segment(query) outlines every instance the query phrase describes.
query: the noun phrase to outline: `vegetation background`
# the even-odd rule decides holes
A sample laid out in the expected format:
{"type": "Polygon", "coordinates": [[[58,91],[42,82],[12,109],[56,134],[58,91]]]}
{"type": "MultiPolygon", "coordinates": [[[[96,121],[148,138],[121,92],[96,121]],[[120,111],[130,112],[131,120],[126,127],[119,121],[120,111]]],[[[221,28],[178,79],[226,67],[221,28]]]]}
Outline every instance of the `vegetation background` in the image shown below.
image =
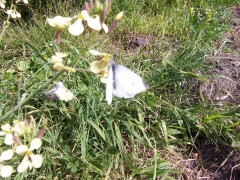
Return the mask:
{"type": "MultiPolygon", "coordinates": [[[[210,82],[212,77],[221,78],[227,76],[219,73],[213,73],[219,60],[216,52],[230,53],[239,57],[239,49],[225,45],[224,40],[232,45],[232,40],[226,39],[226,34],[231,32],[232,25],[230,7],[240,5],[237,0],[188,0],[113,0],[112,9],[107,24],[111,23],[117,13],[124,10],[124,16],[113,33],[108,35],[100,33],[96,41],[91,48],[114,55],[114,60],[118,63],[126,66],[143,77],[149,85],[149,90],[133,99],[126,100],[114,98],[112,106],[108,106],[104,99],[105,88],[96,76],[80,72],[75,74],[64,73],[59,80],[63,81],[78,99],[68,103],[57,101],[50,101],[46,100],[43,93],[39,94],[15,114],[14,118],[22,119],[31,114],[38,121],[46,121],[48,124],[41,151],[44,156],[44,163],[41,169],[15,175],[15,179],[100,179],[196,179],[202,177],[213,179],[221,165],[231,152],[237,153],[240,146],[238,93],[231,101],[224,102],[213,97],[203,86],[210,82]],[[217,159],[214,171],[210,171],[212,163],[205,163],[213,154],[204,159],[203,148],[218,153],[217,158],[222,154],[223,159],[217,159]]],[[[19,102],[23,93],[31,93],[48,80],[53,74],[48,63],[44,59],[53,55],[56,49],[54,31],[46,22],[46,17],[53,17],[57,15],[70,16],[83,9],[83,3],[79,1],[36,1],[32,0],[30,5],[22,5],[18,8],[22,15],[21,19],[12,21],[0,45],[1,55],[0,68],[0,117],[19,102]]],[[[70,52],[73,57],[82,57],[78,53],[84,43],[84,39],[74,37],[64,32],[61,51],[70,52]]],[[[236,165],[237,161],[227,171],[227,176],[236,179],[240,178],[240,169],[231,169],[236,165]]],[[[79,59],[78,65],[87,68],[90,64],[83,62],[79,59]]],[[[239,76],[231,81],[239,84],[239,76]]],[[[88,54],[83,54],[86,59],[91,59],[88,54]]],[[[1,12],[1,20],[6,16],[1,12]]],[[[13,118],[9,118],[6,122],[11,122],[13,118]]]]}

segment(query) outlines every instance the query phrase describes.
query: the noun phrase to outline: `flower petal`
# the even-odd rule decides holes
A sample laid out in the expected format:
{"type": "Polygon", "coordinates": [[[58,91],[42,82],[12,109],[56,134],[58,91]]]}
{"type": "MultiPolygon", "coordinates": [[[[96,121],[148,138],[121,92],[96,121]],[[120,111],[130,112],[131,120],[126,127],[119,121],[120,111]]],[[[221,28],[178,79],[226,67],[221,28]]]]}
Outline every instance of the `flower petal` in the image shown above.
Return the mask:
{"type": "Polygon", "coordinates": [[[107,66],[108,68],[108,61],[101,60],[99,61],[93,61],[90,65],[90,71],[97,74],[103,72],[106,68],[107,66]]]}
{"type": "Polygon", "coordinates": [[[6,132],[2,131],[0,131],[0,136],[2,136],[6,135],[6,132]]]}
{"type": "Polygon", "coordinates": [[[89,53],[95,56],[103,55],[103,54],[95,50],[89,50],[89,53]]]}
{"type": "Polygon", "coordinates": [[[21,125],[15,125],[12,129],[12,131],[18,135],[22,135],[23,133],[23,131],[21,127],[19,126],[21,125]]]}
{"type": "Polygon", "coordinates": [[[83,15],[84,20],[88,21],[86,20],[90,19],[90,17],[88,13],[88,11],[84,10],[82,11],[81,12],[82,17],[83,15]]]}
{"type": "Polygon", "coordinates": [[[53,18],[47,18],[47,21],[49,25],[56,28],[57,29],[63,29],[68,27],[71,23],[72,18],[59,16],[57,16],[53,18]]]}
{"type": "Polygon", "coordinates": [[[5,137],[4,142],[6,145],[10,145],[14,143],[13,136],[13,134],[9,133],[7,133],[5,137]]]}
{"type": "Polygon", "coordinates": [[[58,71],[60,71],[64,69],[64,65],[61,63],[54,63],[53,68],[54,69],[58,71]]]}
{"type": "Polygon", "coordinates": [[[67,102],[73,99],[74,97],[73,93],[71,91],[64,87],[60,87],[62,88],[58,88],[56,92],[55,90],[55,93],[60,100],[67,102]]]}
{"type": "Polygon", "coordinates": [[[31,142],[30,149],[31,151],[35,149],[39,149],[40,148],[42,144],[42,140],[39,138],[34,138],[31,142]]]}
{"type": "Polygon", "coordinates": [[[17,18],[17,14],[13,12],[11,15],[12,18],[17,18]]]}
{"type": "Polygon", "coordinates": [[[73,67],[66,66],[61,63],[53,63],[55,64],[51,67],[54,69],[58,71],[65,70],[71,72],[76,72],[76,69],[72,68],[73,67]]]}
{"type": "Polygon", "coordinates": [[[17,145],[16,152],[16,153],[20,155],[21,154],[27,153],[26,152],[28,149],[29,148],[25,145],[19,145],[18,147],[17,145]]]}
{"type": "Polygon", "coordinates": [[[30,157],[34,168],[40,168],[41,167],[43,163],[43,159],[42,155],[39,155],[31,154],[30,157]]]}
{"type": "Polygon", "coordinates": [[[77,36],[83,33],[84,29],[84,27],[82,23],[82,19],[78,18],[75,23],[74,23],[68,27],[68,30],[70,34],[77,36]]]}
{"type": "Polygon", "coordinates": [[[49,25],[53,27],[55,27],[55,20],[54,22],[53,18],[48,18],[46,19],[49,25]]]}
{"type": "Polygon", "coordinates": [[[13,13],[13,10],[7,10],[7,14],[10,15],[13,13]]]}
{"type": "Polygon", "coordinates": [[[55,53],[57,57],[63,58],[68,56],[68,54],[60,52],[57,52],[55,53]]]}
{"type": "Polygon", "coordinates": [[[9,149],[10,150],[6,150],[2,152],[0,157],[0,161],[4,161],[9,160],[13,157],[14,153],[13,150],[9,149]]]}
{"type": "Polygon", "coordinates": [[[0,7],[4,9],[5,7],[5,3],[4,5],[1,1],[0,3],[0,7]]]}
{"type": "Polygon", "coordinates": [[[68,66],[64,66],[63,69],[70,72],[74,72],[75,74],[76,70],[76,69],[73,68],[68,66]]]}
{"type": "Polygon", "coordinates": [[[21,14],[18,12],[16,12],[16,17],[21,18],[21,14]]]}
{"type": "Polygon", "coordinates": [[[13,172],[13,167],[8,165],[4,166],[1,166],[0,171],[0,176],[4,178],[10,177],[13,172]]]}
{"type": "Polygon", "coordinates": [[[54,55],[51,57],[51,59],[50,63],[54,64],[57,63],[61,63],[62,64],[63,63],[63,59],[61,57],[54,55]]]}
{"type": "Polygon", "coordinates": [[[102,25],[102,27],[105,33],[108,33],[109,28],[108,27],[104,22],[102,25]]]}
{"type": "Polygon", "coordinates": [[[31,164],[30,160],[29,162],[29,157],[28,156],[24,156],[24,157],[20,164],[18,165],[17,170],[18,173],[21,173],[27,170],[27,169],[31,164]]]}
{"type": "Polygon", "coordinates": [[[8,132],[12,129],[11,128],[10,124],[6,124],[2,126],[1,125],[1,129],[4,131],[8,132]]]}
{"type": "Polygon", "coordinates": [[[94,18],[89,18],[87,21],[89,27],[95,30],[99,30],[98,31],[102,29],[101,22],[100,23],[100,18],[101,17],[97,16],[94,18]]]}

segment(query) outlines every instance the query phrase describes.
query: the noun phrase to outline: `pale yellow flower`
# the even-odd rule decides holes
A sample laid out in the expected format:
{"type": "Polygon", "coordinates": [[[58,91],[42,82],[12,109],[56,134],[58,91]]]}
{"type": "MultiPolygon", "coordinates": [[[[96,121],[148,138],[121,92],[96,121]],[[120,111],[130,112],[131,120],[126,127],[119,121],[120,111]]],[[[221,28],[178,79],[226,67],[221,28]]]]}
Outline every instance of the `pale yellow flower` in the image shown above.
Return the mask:
{"type": "Polygon", "coordinates": [[[81,13],[81,14],[83,17],[85,21],[87,21],[88,26],[92,29],[97,30],[98,30],[98,31],[102,29],[102,25],[100,21],[100,17],[97,15],[96,14],[94,18],[90,16],[86,10],[83,10],[81,13]]]}
{"type": "Polygon", "coordinates": [[[0,0],[0,6],[3,10],[5,7],[5,5],[6,1],[4,0],[0,0]]]}
{"type": "Polygon", "coordinates": [[[55,55],[58,57],[63,58],[68,56],[68,54],[66,53],[59,52],[55,52],[55,55]]]}
{"type": "Polygon", "coordinates": [[[102,56],[102,58],[100,60],[94,61],[90,64],[90,71],[92,71],[94,73],[98,74],[102,74],[104,77],[108,72],[108,67],[111,57],[111,55],[106,53],[101,53],[95,50],[90,50],[89,52],[93,55],[98,56],[102,56]]]}
{"type": "Polygon", "coordinates": [[[73,67],[66,66],[61,63],[54,63],[52,67],[54,67],[52,68],[58,71],[65,70],[71,72],[76,72],[76,69],[72,68],[73,67]]]}
{"type": "Polygon", "coordinates": [[[25,145],[19,145],[16,149],[16,153],[20,155],[24,155],[24,157],[20,164],[18,165],[17,169],[18,173],[21,173],[27,170],[28,169],[36,168],[40,168],[41,167],[43,162],[43,158],[42,155],[38,154],[34,154],[33,151],[34,150],[39,149],[41,147],[42,143],[41,139],[38,138],[34,138],[31,142],[30,147],[28,147],[25,145]]]}
{"type": "Polygon", "coordinates": [[[72,18],[59,16],[55,16],[54,18],[47,18],[47,21],[49,25],[53,27],[57,30],[61,30],[66,28],[70,26],[71,24],[71,22],[72,18]]]}
{"type": "Polygon", "coordinates": [[[67,54],[59,52],[56,52],[55,55],[52,56],[50,62],[52,65],[53,63],[53,69],[54,69],[58,71],[64,70],[72,72],[76,72],[76,69],[72,68],[73,67],[65,66],[63,63],[63,58],[69,55],[67,54]]]}
{"type": "Polygon", "coordinates": [[[100,53],[99,51],[93,50],[89,50],[89,53],[95,56],[101,56],[99,55],[103,56],[107,53],[100,53]]]}
{"type": "Polygon", "coordinates": [[[6,150],[2,152],[0,158],[0,162],[9,160],[13,157],[14,153],[12,149],[8,149],[10,150],[6,150]]]}
{"type": "Polygon", "coordinates": [[[9,165],[4,165],[0,164],[0,176],[4,178],[10,177],[13,172],[13,167],[9,165]]]}
{"type": "Polygon", "coordinates": [[[22,1],[24,4],[28,4],[28,0],[17,0],[16,3],[18,3],[22,1]]]}
{"type": "Polygon", "coordinates": [[[12,18],[16,19],[14,18],[21,18],[21,14],[14,9],[12,10],[7,10],[7,14],[9,14],[12,18]]]}
{"type": "Polygon", "coordinates": [[[65,87],[62,82],[57,82],[59,83],[56,83],[55,87],[48,92],[49,93],[54,94],[61,100],[66,102],[70,101],[75,97],[72,92],[65,87]]]}
{"type": "Polygon", "coordinates": [[[63,58],[56,55],[53,55],[51,58],[50,63],[55,64],[55,63],[59,63],[63,64],[63,58]]]}
{"type": "Polygon", "coordinates": [[[27,127],[25,121],[22,121],[14,120],[13,125],[14,123],[14,125],[11,130],[13,130],[11,131],[15,134],[13,135],[20,136],[25,132],[25,131],[27,127]]]}
{"type": "Polygon", "coordinates": [[[8,165],[5,165],[1,164],[1,162],[9,160],[13,157],[14,153],[13,150],[9,149],[10,150],[6,150],[1,153],[0,160],[0,176],[4,178],[9,177],[10,177],[13,172],[13,167],[8,165]]]}
{"type": "Polygon", "coordinates": [[[1,127],[2,131],[0,131],[0,136],[5,136],[4,142],[6,145],[10,145],[13,144],[14,140],[13,141],[13,136],[10,124],[6,124],[2,126],[1,127]]]}
{"type": "Polygon", "coordinates": [[[107,25],[104,23],[102,23],[102,27],[105,33],[108,33],[109,29],[107,25]]]}

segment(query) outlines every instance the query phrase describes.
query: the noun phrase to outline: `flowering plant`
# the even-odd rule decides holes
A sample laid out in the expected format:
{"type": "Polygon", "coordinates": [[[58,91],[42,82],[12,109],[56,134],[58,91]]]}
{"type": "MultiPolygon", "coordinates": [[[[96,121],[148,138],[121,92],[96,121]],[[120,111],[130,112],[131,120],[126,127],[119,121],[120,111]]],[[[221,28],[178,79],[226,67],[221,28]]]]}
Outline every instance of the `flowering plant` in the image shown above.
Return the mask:
{"type": "Polygon", "coordinates": [[[29,118],[23,121],[15,120],[12,125],[8,124],[8,123],[1,126],[0,136],[3,141],[3,143],[0,148],[1,149],[0,164],[0,177],[10,177],[13,172],[14,174],[14,168],[19,160],[21,161],[17,166],[17,172],[20,173],[27,171],[27,169],[38,168],[42,167],[43,161],[43,156],[40,154],[35,154],[34,151],[41,148],[42,143],[42,139],[45,129],[46,128],[42,128],[39,131],[38,128],[33,117],[29,115],[29,118]]]}
{"type": "MultiPolygon", "coordinates": [[[[108,53],[101,53],[96,50],[92,50],[93,44],[98,34],[102,32],[107,35],[111,33],[117,25],[119,21],[123,16],[123,12],[118,13],[115,17],[112,23],[108,26],[105,21],[108,14],[111,8],[111,0],[106,0],[105,3],[101,3],[97,0],[94,2],[90,0],[84,4],[84,10],[70,17],[65,17],[58,15],[54,17],[50,17],[46,19],[47,24],[55,30],[55,45],[54,53],[47,57],[42,58],[51,68],[53,77],[48,79],[48,81],[37,89],[32,94],[28,95],[21,100],[16,107],[7,112],[4,116],[0,117],[0,121],[8,118],[12,116],[16,110],[23,106],[32,98],[46,89],[65,72],[69,74],[69,78],[74,73],[81,71],[89,72],[100,77],[101,81],[106,84],[106,101],[111,104],[113,95],[122,98],[132,98],[137,94],[146,90],[146,87],[142,78],[127,68],[123,66],[113,63],[113,56],[108,53]],[[65,45],[61,38],[63,31],[66,31],[73,36],[77,38],[81,36],[80,38],[89,37],[81,49],[82,54],[92,55],[96,57],[92,62],[87,62],[89,68],[78,67],[77,58],[74,59],[71,52],[63,52],[61,48],[62,44],[65,45]],[[130,75],[130,79],[125,81],[126,75],[130,75]]],[[[2,125],[1,128],[0,135],[4,143],[0,160],[0,177],[10,177],[14,170],[16,164],[18,164],[16,170],[19,174],[35,168],[36,169],[41,167],[43,163],[43,157],[40,153],[40,149],[42,144],[42,138],[45,128],[42,128],[39,132],[32,115],[29,118],[22,121],[15,120],[12,125],[8,124],[2,125]],[[11,161],[10,163],[6,163],[6,161],[11,161]]],[[[62,101],[68,102],[74,99],[78,99],[74,95],[68,88],[64,86],[63,82],[58,81],[52,89],[44,93],[50,100],[54,100],[58,99],[62,101]]],[[[15,4],[18,3],[23,3],[28,4],[27,0],[18,0],[10,4],[10,8],[5,12],[8,16],[5,25],[10,23],[9,18],[20,18],[21,14],[17,10],[15,4]]],[[[0,7],[5,8],[6,0],[0,0],[0,7]]],[[[8,26],[6,25],[3,29],[1,34],[0,41],[1,41],[3,34],[8,26]]]]}

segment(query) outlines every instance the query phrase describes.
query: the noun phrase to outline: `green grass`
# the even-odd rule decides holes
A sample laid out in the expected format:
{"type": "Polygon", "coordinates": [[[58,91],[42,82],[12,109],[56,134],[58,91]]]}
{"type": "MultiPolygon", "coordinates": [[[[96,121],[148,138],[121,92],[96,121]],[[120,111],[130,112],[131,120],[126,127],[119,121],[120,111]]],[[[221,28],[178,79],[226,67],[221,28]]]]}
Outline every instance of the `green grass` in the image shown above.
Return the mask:
{"type": "MultiPolygon", "coordinates": [[[[45,100],[44,95],[40,93],[14,114],[14,118],[22,119],[28,114],[32,114],[37,121],[44,120],[48,122],[41,152],[44,156],[45,160],[42,168],[22,175],[18,174],[15,178],[42,179],[65,178],[98,179],[102,178],[111,179],[145,179],[158,177],[158,179],[175,179],[174,174],[181,178],[181,170],[173,169],[170,162],[172,157],[166,151],[184,152],[197,149],[202,139],[207,139],[214,143],[231,144],[231,140],[237,140],[237,133],[236,129],[239,119],[238,108],[234,105],[219,106],[213,102],[209,102],[200,96],[199,84],[207,79],[206,70],[210,68],[204,60],[204,55],[213,53],[216,48],[214,42],[222,38],[223,33],[229,30],[228,19],[230,15],[227,7],[233,4],[237,4],[237,1],[195,1],[183,3],[182,1],[163,1],[115,0],[113,4],[108,25],[116,14],[123,10],[125,14],[112,35],[108,36],[101,34],[91,48],[104,52],[113,53],[113,45],[117,46],[117,53],[114,54],[116,62],[123,64],[142,76],[150,86],[149,90],[133,99],[126,100],[114,98],[112,106],[108,106],[104,99],[105,93],[105,87],[95,75],[79,72],[75,74],[65,73],[60,79],[74,93],[78,100],[74,100],[68,103],[58,101],[54,102],[45,100]],[[130,35],[139,36],[146,36],[150,34],[155,41],[146,48],[132,53],[124,50],[124,46],[127,42],[130,35]],[[206,14],[206,9],[210,9],[211,15],[206,14]],[[197,75],[200,71],[204,75],[197,75]],[[194,12],[190,9],[194,7],[194,12]]],[[[51,16],[56,12],[61,15],[72,14],[59,4],[41,13],[48,13],[43,16],[36,13],[32,20],[26,23],[21,20],[11,25],[4,37],[1,47],[1,57],[0,114],[0,118],[19,101],[23,92],[32,93],[54,75],[49,65],[43,58],[52,56],[57,48],[54,43],[54,31],[45,22],[45,16],[51,16]],[[21,72],[16,70],[23,63],[27,64],[21,72]]],[[[66,40],[60,45],[61,51],[70,52],[70,60],[78,60],[76,66],[87,68],[92,57],[82,49],[90,37],[76,38],[65,33],[61,36],[66,40]]],[[[70,12],[77,12],[80,7],[72,7],[70,12]]],[[[13,118],[9,118],[5,122],[11,122],[13,118]]]]}

